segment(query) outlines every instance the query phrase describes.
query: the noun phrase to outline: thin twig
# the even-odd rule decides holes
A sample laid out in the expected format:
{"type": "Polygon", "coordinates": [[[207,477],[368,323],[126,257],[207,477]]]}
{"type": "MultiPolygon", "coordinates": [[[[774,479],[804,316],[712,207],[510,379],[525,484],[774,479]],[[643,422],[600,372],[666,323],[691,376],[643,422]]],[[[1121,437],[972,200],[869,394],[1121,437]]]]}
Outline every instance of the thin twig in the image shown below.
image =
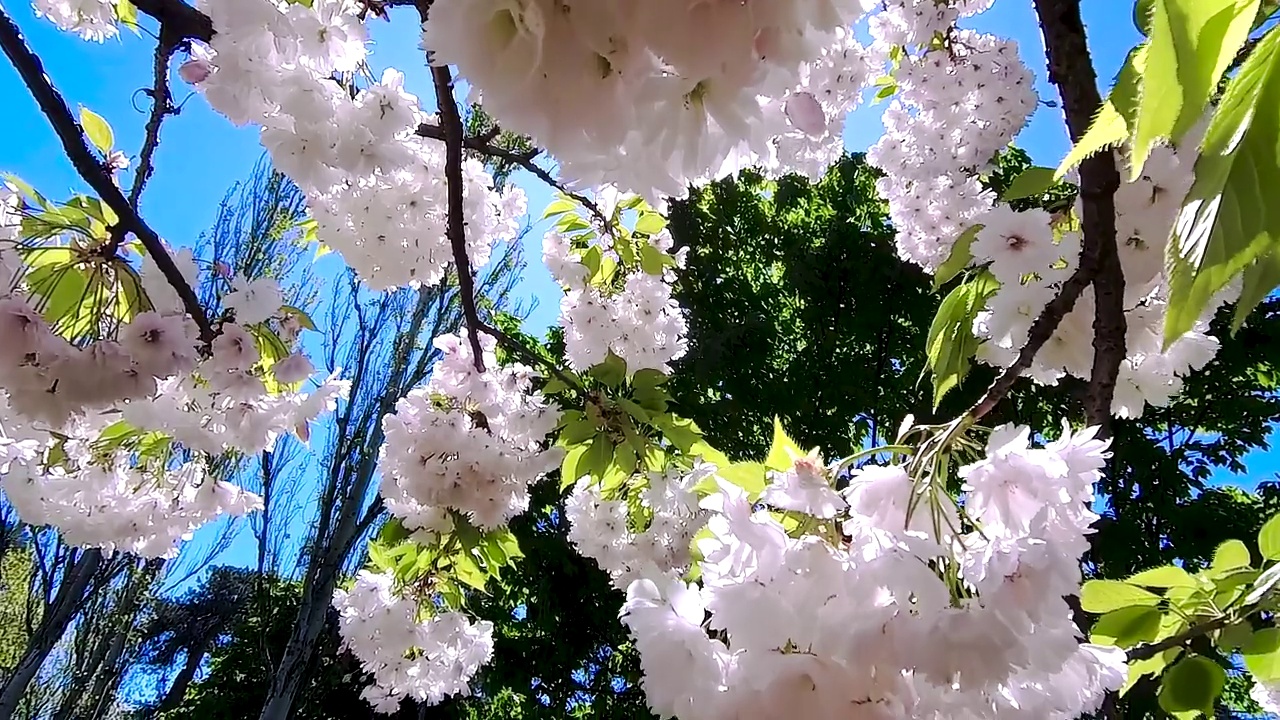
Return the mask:
{"type": "MultiPolygon", "coordinates": [[[[602,227],[603,232],[612,234],[612,223],[596,202],[581,194],[570,190],[545,169],[533,162],[543,152],[537,148],[523,152],[516,152],[493,144],[492,140],[497,134],[497,127],[481,135],[464,138],[463,143],[465,148],[489,157],[510,162],[526,170],[548,185],[585,207],[602,227]]],[[[445,133],[442,127],[427,123],[419,124],[417,131],[418,136],[440,140],[445,140],[445,133]]]]}
{"type": "Polygon", "coordinates": [[[446,175],[448,202],[447,236],[451,245],[455,267],[458,273],[460,300],[473,354],[474,367],[480,372],[484,372],[483,355],[479,334],[482,324],[477,310],[473,277],[466,246],[462,165],[463,138],[464,133],[460,114],[452,93],[453,82],[450,67],[433,65],[431,71],[446,144],[446,175]]]}
{"type": "Polygon", "coordinates": [[[570,387],[582,389],[582,385],[580,381],[568,374],[556,364],[531,352],[521,343],[496,327],[486,324],[481,324],[481,331],[493,337],[504,348],[520,356],[526,362],[543,368],[570,387]]]}
{"type": "Polygon", "coordinates": [[[149,93],[153,103],[151,112],[145,127],[145,135],[128,200],[131,205],[137,208],[141,194],[153,171],[153,155],[158,146],[161,125],[166,116],[177,114],[178,108],[172,104],[172,97],[168,82],[169,62],[178,45],[167,28],[162,25],[160,30],[159,39],[155,52],[153,67],[153,86],[149,93]]]}
{"type": "Polygon", "coordinates": [[[197,296],[167,252],[159,236],[140,216],[114,181],[108,166],[93,153],[85,142],[83,130],[72,115],[63,97],[53,86],[45,71],[41,61],[26,44],[19,29],[5,11],[0,7],[0,47],[16,69],[62,143],[65,153],[81,177],[117,215],[121,227],[135,235],[141,242],[200,329],[202,341],[212,342],[214,332],[197,296]]]}

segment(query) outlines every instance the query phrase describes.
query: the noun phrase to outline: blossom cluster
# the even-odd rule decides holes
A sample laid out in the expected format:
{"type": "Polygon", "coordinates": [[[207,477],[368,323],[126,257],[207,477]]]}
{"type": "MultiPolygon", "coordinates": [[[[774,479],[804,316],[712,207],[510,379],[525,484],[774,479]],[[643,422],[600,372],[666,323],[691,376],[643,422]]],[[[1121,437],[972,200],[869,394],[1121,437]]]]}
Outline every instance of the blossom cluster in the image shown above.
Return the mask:
{"type": "MultiPolygon", "coordinates": [[[[621,265],[617,252],[602,245],[593,246],[618,270],[606,283],[592,284],[591,270],[583,261],[586,250],[574,247],[570,240],[555,232],[549,232],[543,240],[543,260],[554,278],[566,289],[560,307],[560,323],[565,330],[566,360],[574,370],[585,370],[604,361],[610,352],[624,360],[629,371],[653,369],[669,373],[670,363],[686,353],[684,312],[672,298],[671,291],[675,273],[664,263],[653,274],[644,268],[621,265]]],[[[664,230],[639,242],[669,258],[677,266],[682,265],[687,248],[673,257],[667,254],[673,244],[670,234],[664,230]]]]}
{"type": "Polygon", "coordinates": [[[1127,677],[1123,650],[1082,644],[1064,596],[1080,592],[1080,559],[1094,515],[1087,509],[1104,464],[1106,445],[1089,430],[1065,435],[1042,448],[1031,447],[1028,429],[1005,426],[992,433],[985,458],[963,469],[965,525],[956,506],[916,499],[925,490],[902,466],[868,466],[856,472],[841,493],[813,482],[822,465],[813,457],[798,458],[792,472],[774,474],[764,500],[793,509],[781,515],[750,501],[746,491],[724,481],[701,504],[709,513],[709,537],[698,541],[700,584],[661,575],[632,582],[622,614],[640,652],[646,696],[656,714],[682,720],[789,717],[944,718],[1074,718],[1097,707],[1106,691],[1119,689],[1127,677]],[[789,535],[786,519],[799,519],[802,530],[789,535]]]}
{"type": "Polygon", "coordinates": [[[692,562],[691,545],[695,534],[705,523],[705,512],[699,508],[694,488],[716,470],[715,466],[700,463],[687,473],[676,468],[645,474],[646,485],[639,493],[639,511],[647,522],[647,527],[637,532],[632,530],[631,510],[627,497],[607,499],[603,490],[588,477],[580,479],[565,502],[565,515],[571,524],[568,537],[579,553],[596,561],[600,568],[608,573],[617,587],[624,590],[636,579],[662,577],[680,578],[687,572],[692,562]]]}
{"type": "Polygon", "coordinates": [[[443,335],[433,342],[441,354],[426,385],[409,393],[397,403],[395,411],[382,419],[386,439],[380,454],[383,474],[381,493],[391,514],[401,518],[408,530],[433,529],[441,520],[440,510],[450,508],[466,515],[478,528],[495,529],[529,507],[529,484],[556,466],[560,452],[545,447],[547,437],[559,420],[558,408],[548,405],[540,393],[532,390],[533,369],[517,364],[499,367],[494,353],[495,341],[487,335],[480,336],[484,371],[477,370],[468,335],[443,335]]]}
{"type": "MultiPolygon", "coordinates": [[[[207,349],[181,299],[148,257],[138,277],[144,294],[129,302],[153,308],[140,313],[132,306],[121,320],[113,294],[91,295],[77,307],[50,306],[66,282],[74,287],[78,249],[54,244],[21,249],[21,199],[7,188],[0,197],[0,399],[4,405],[0,424],[5,466],[0,484],[25,523],[56,526],[69,543],[152,557],[169,556],[197,528],[222,514],[243,514],[260,507],[260,498],[212,475],[202,457],[186,455],[190,450],[216,456],[229,449],[251,454],[270,447],[282,432],[301,433],[345,392],[345,383],[332,377],[311,394],[287,389],[310,377],[314,370],[304,355],[295,352],[266,368],[254,333],[242,324],[223,322],[207,349]],[[41,257],[66,255],[69,269],[49,273],[36,263],[41,257]],[[124,437],[153,436],[150,453],[123,444],[124,437]],[[267,379],[281,386],[269,391],[267,379]]],[[[223,300],[230,316],[263,328],[269,320],[287,331],[289,323],[281,320],[283,299],[275,280],[237,278],[223,300]]],[[[193,254],[185,250],[173,254],[176,267],[192,287],[200,280],[193,254]]]]}
{"type": "MultiPolygon", "coordinates": [[[[368,35],[358,15],[362,4],[345,0],[322,0],[309,4],[254,0],[221,0],[197,4],[212,19],[216,34],[208,46],[197,45],[182,74],[200,89],[212,107],[237,124],[255,123],[275,165],[306,192],[318,240],[341,254],[366,284],[375,289],[439,282],[453,256],[446,234],[448,205],[444,144],[418,135],[419,125],[432,119],[421,110],[418,99],[404,89],[402,73],[388,69],[378,82],[356,91],[334,80],[334,73],[352,73],[364,65],[368,35]]],[[[514,239],[527,206],[524,193],[516,187],[497,192],[479,160],[465,159],[462,170],[466,251],[473,268],[487,263],[493,243],[514,239]]]]}
{"type": "MultiPolygon", "coordinates": [[[[1221,292],[1193,328],[1163,348],[1163,330],[1169,294],[1168,279],[1164,269],[1165,247],[1184,195],[1192,182],[1193,143],[1182,149],[1155,147],[1139,178],[1122,184],[1115,196],[1118,253],[1125,280],[1126,357],[1120,368],[1111,412],[1120,417],[1140,417],[1146,404],[1162,406],[1181,390],[1183,376],[1206,365],[1218,351],[1219,341],[1209,334],[1209,320],[1221,304],[1234,298],[1238,285],[1221,292]]],[[[1003,205],[985,213],[971,249],[975,263],[985,264],[1000,285],[974,323],[974,332],[985,341],[979,348],[978,359],[996,366],[1010,366],[1026,341],[1032,323],[1079,264],[1081,233],[1041,210],[1017,212],[1003,205]]],[[[1086,379],[1092,374],[1095,301],[1092,286],[1085,291],[1037,355],[1026,373],[1039,383],[1051,384],[1068,375],[1086,379]]],[[[1082,210],[1077,200],[1076,218],[1082,210]]]]}
{"type": "Polygon", "coordinates": [[[62,442],[28,424],[8,406],[0,408],[0,488],[25,523],[57,527],[68,544],[130,553],[144,557],[173,557],[181,544],[199,527],[225,514],[240,516],[261,508],[261,498],[231,483],[213,478],[200,458],[174,464],[155,458],[140,463],[125,449],[104,444],[112,434],[109,420],[100,416],[92,419],[78,418],[65,428],[67,439],[62,442]],[[61,452],[58,463],[50,462],[55,448],[61,452]]]}
{"type": "Polygon", "coordinates": [[[35,0],[34,7],[37,16],[46,17],[61,30],[74,33],[85,40],[101,42],[116,36],[118,32],[116,24],[117,13],[116,8],[117,3],[112,0],[35,0]]]}
{"type": "Polygon", "coordinates": [[[478,669],[489,661],[493,653],[493,625],[489,622],[472,623],[459,612],[444,612],[420,619],[422,611],[417,600],[397,592],[392,574],[360,571],[349,590],[336,590],[332,605],[337,609],[343,644],[359,659],[364,670],[373,676],[373,682],[365,687],[362,695],[379,713],[395,713],[403,699],[408,698],[431,705],[451,695],[469,695],[468,682],[478,669]]]}
{"type": "Polygon", "coordinates": [[[560,161],[562,176],[589,186],[615,183],[652,199],[662,194],[680,196],[690,183],[766,159],[785,168],[794,152],[801,167],[816,168],[816,161],[838,151],[844,117],[866,78],[865,62],[848,29],[873,5],[867,0],[795,0],[771,3],[602,0],[575,3],[567,0],[436,0],[424,25],[423,42],[433,63],[456,65],[504,129],[530,135],[560,161]]]}
{"type": "Polygon", "coordinates": [[[1022,128],[1038,103],[1031,73],[1018,56],[1017,43],[953,26],[962,14],[981,9],[981,5],[965,8],[953,3],[935,3],[930,0],[890,0],[884,11],[871,18],[870,28],[876,42],[871,49],[888,63],[897,92],[883,115],[885,134],[867,151],[868,162],[886,172],[876,186],[887,202],[900,255],[932,272],[946,260],[958,236],[994,204],[994,196],[984,191],[977,177],[1022,128]],[[933,39],[944,38],[940,47],[933,39]]]}

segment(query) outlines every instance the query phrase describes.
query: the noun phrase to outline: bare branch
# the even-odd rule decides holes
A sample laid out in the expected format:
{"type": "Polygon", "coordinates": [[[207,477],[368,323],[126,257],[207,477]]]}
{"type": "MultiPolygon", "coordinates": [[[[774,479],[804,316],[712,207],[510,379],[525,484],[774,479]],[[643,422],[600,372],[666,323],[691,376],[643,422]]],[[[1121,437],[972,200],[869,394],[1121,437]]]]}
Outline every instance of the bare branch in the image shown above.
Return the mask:
{"type": "Polygon", "coordinates": [[[484,372],[483,355],[479,335],[482,325],[476,305],[474,278],[466,248],[462,164],[463,139],[464,133],[461,117],[452,93],[453,85],[452,75],[448,66],[432,65],[431,70],[446,146],[446,177],[448,196],[448,214],[447,235],[450,242],[458,275],[460,299],[477,371],[484,372]]]}
{"type": "Polygon", "coordinates": [[[213,24],[209,17],[181,0],[135,0],[134,5],[143,13],[157,20],[164,29],[168,30],[175,39],[196,39],[208,43],[214,35],[213,24]]]}
{"type": "MultiPolygon", "coordinates": [[[[482,135],[463,138],[463,144],[465,148],[495,159],[508,161],[524,169],[534,175],[546,184],[574,200],[587,209],[601,226],[602,231],[611,233],[612,224],[597,204],[588,197],[570,190],[543,168],[533,161],[543,152],[538,148],[525,152],[516,152],[493,144],[492,140],[499,134],[498,128],[494,128],[482,135]]],[[[442,127],[423,122],[417,129],[417,134],[423,137],[441,140],[445,140],[445,133],[442,127]]]]}
{"type": "Polygon", "coordinates": [[[5,11],[0,7],[0,47],[16,69],[58,136],[69,159],[81,177],[117,215],[119,227],[134,234],[141,242],[200,329],[202,340],[211,342],[215,334],[195,293],[172,260],[159,236],[140,216],[116,184],[107,165],[94,155],[86,143],[82,129],[71,113],[61,94],[54,88],[39,59],[26,44],[19,29],[5,11]]]}
{"type": "Polygon", "coordinates": [[[1154,643],[1139,645],[1126,651],[1126,659],[1130,662],[1152,658],[1169,649],[1182,646],[1194,639],[1220,629],[1230,624],[1232,620],[1231,616],[1224,615],[1207,622],[1194,626],[1183,632],[1154,643]]]}
{"type": "Polygon", "coordinates": [[[161,125],[166,116],[178,114],[178,108],[172,102],[172,97],[168,82],[168,69],[169,61],[177,48],[178,44],[173,38],[169,29],[162,25],[158,44],[155,51],[153,67],[153,86],[149,92],[152,102],[152,109],[145,128],[145,135],[128,200],[131,205],[137,208],[141,194],[153,171],[153,155],[159,143],[159,136],[161,125]]]}

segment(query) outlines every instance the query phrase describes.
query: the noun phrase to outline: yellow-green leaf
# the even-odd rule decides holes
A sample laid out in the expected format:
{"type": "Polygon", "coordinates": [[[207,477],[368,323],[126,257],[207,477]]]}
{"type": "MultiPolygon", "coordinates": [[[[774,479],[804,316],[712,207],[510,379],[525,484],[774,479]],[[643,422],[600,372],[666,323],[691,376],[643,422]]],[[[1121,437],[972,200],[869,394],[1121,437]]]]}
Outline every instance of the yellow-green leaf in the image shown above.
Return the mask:
{"type": "Polygon", "coordinates": [[[1242,541],[1233,539],[1222,543],[1215,551],[1210,568],[1216,574],[1223,574],[1235,570],[1250,567],[1251,563],[1250,553],[1247,547],[1242,541]]]}
{"type": "Polygon", "coordinates": [[[112,150],[114,143],[114,137],[112,129],[105,119],[82,105],[80,109],[80,123],[91,143],[105,156],[112,150]]]}
{"type": "Polygon", "coordinates": [[[1181,568],[1172,565],[1168,565],[1139,572],[1125,581],[1130,584],[1141,586],[1161,588],[1169,588],[1182,586],[1194,588],[1198,586],[1194,577],[1181,568]]]}
{"type": "Polygon", "coordinates": [[[1160,629],[1162,614],[1159,609],[1149,606],[1133,606],[1112,611],[1100,617],[1091,630],[1090,640],[1094,643],[1127,648],[1142,642],[1149,642],[1154,640],[1160,629]]]}
{"type": "Polygon", "coordinates": [[[1274,628],[1266,628],[1255,632],[1241,647],[1241,652],[1246,666],[1258,681],[1270,683],[1280,680],[1280,629],[1274,628]]]}
{"type": "Polygon", "coordinates": [[[783,471],[790,469],[793,465],[796,458],[803,457],[806,453],[786,433],[779,419],[775,416],[773,440],[764,464],[768,469],[783,471]]]}
{"type": "Polygon", "coordinates": [[[1177,140],[1200,118],[1221,76],[1247,38],[1260,0],[1155,0],[1152,9],[1147,59],[1132,141],[1133,156],[1130,171],[1131,180],[1139,177],[1146,159],[1156,143],[1162,140],[1177,140]]]}
{"type": "Polygon", "coordinates": [[[984,225],[976,224],[963,231],[957,238],[948,257],[934,274],[933,286],[935,291],[939,289],[966,268],[970,263],[972,259],[971,245],[984,225]]]}
{"type": "Polygon", "coordinates": [[[1263,556],[1270,560],[1280,560],[1280,514],[1269,519],[1263,526],[1258,535],[1259,547],[1263,556]]]}
{"type": "Polygon", "coordinates": [[[1124,608],[1138,606],[1156,606],[1160,601],[1160,596],[1142,588],[1121,581],[1109,580],[1089,580],[1082,588],[1080,598],[1081,606],[1085,611],[1096,614],[1103,614],[1124,608]]]}
{"type": "Polygon", "coordinates": [[[1128,138],[1136,113],[1141,75],[1146,64],[1147,45],[1144,43],[1130,51],[1112,89],[1086,133],[1073,147],[1055,172],[1055,180],[1060,180],[1073,168],[1077,166],[1085,159],[1105,149],[1120,145],[1128,138]]]}
{"type": "Polygon", "coordinates": [[[1001,200],[1005,202],[1037,196],[1043,194],[1056,183],[1055,172],[1052,168],[1034,166],[1026,169],[1013,179],[1009,186],[1001,196],[1001,200]]]}
{"type": "MultiPolygon", "coordinates": [[[[1192,328],[1212,299],[1239,273],[1274,251],[1280,236],[1280,204],[1275,203],[1268,189],[1280,186],[1280,34],[1274,28],[1264,36],[1226,89],[1206,133],[1194,170],[1195,178],[1174,227],[1173,239],[1168,243],[1166,263],[1170,280],[1170,297],[1164,330],[1166,346],[1192,328]]],[[[1236,327],[1266,293],[1262,288],[1280,280],[1277,276],[1255,279],[1250,294],[1241,298],[1236,308],[1236,327]]]]}

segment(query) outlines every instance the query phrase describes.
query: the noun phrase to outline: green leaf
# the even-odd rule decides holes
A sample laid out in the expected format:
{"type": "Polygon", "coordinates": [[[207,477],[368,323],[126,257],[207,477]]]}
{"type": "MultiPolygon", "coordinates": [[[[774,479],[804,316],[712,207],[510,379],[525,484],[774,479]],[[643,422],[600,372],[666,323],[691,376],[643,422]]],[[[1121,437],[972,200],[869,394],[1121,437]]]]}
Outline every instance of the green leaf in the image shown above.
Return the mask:
{"type": "MultiPolygon", "coordinates": [[[[1163,332],[1166,346],[1191,329],[1212,300],[1234,277],[1274,252],[1280,235],[1280,210],[1267,188],[1280,186],[1280,53],[1280,34],[1274,29],[1266,34],[1229,84],[1210,123],[1194,168],[1195,179],[1187,195],[1166,252],[1170,298],[1163,332]]],[[[1238,327],[1256,304],[1280,279],[1274,263],[1261,265],[1237,305],[1234,326],[1238,327]]]]}
{"type": "Polygon", "coordinates": [[[1132,576],[1124,582],[1134,585],[1161,588],[1169,588],[1182,586],[1194,588],[1198,586],[1194,577],[1181,568],[1172,565],[1168,565],[1143,571],[1132,576]]]}
{"type": "Polygon", "coordinates": [[[765,464],[753,462],[742,462],[731,464],[719,470],[715,473],[725,480],[743,489],[749,494],[749,498],[753,500],[765,489],[767,468],[765,464]]]}
{"type": "Polygon", "coordinates": [[[135,34],[139,34],[137,9],[131,0],[116,0],[115,7],[116,16],[118,21],[133,30],[135,34]]]}
{"type": "Polygon", "coordinates": [[[662,385],[666,383],[668,379],[667,375],[655,369],[645,368],[636,371],[632,378],[632,386],[636,389],[646,388],[651,389],[662,385]]]}
{"type": "Polygon", "coordinates": [[[1223,543],[1215,550],[1210,569],[1214,575],[1224,574],[1234,570],[1250,567],[1251,563],[1250,553],[1247,547],[1242,541],[1233,539],[1223,543]]]}
{"type": "Polygon", "coordinates": [[[1140,177],[1145,161],[1154,145],[1161,140],[1177,140],[1201,117],[1220,78],[1248,36],[1260,0],[1155,0],[1152,4],[1151,24],[1146,63],[1132,140],[1131,181],[1140,177]]]}
{"type": "Polygon", "coordinates": [[[469,552],[463,552],[456,555],[453,569],[455,577],[468,586],[478,591],[484,591],[489,574],[479,566],[475,557],[469,552]]]}
{"type": "Polygon", "coordinates": [[[586,416],[579,414],[568,421],[562,430],[559,437],[561,443],[566,446],[572,446],[584,443],[595,437],[599,431],[596,423],[586,416]]]}
{"type": "Polygon", "coordinates": [[[1150,32],[1154,0],[1136,0],[1133,10],[1133,20],[1135,26],[1143,36],[1148,36],[1150,32]]]}
{"type": "Polygon", "coordinates": [[[971,245],[984,225],[976,224],[968,228],[958,236],[948,257],[934,274],[933,288],[935,292],[966,268],[970,263],[972,259],[971,245]]]}
{"type": "Polygon", "coordinates": [[[583,477],[588,474],[585,469],[586,464],[585,457],[590,445],[584,444],[569,448],[562,461],[561,468],[561,489],[567,488],[575,484],[583,477]]]}
{"type": "Polygon", "coordinates": [[[702,433],[695,423],[690,420],[669,415],[660,415],[653,418],[652,424],[661,430],[665,438],[683,454],[690,453],[695,444],[702,438],[702,433]]]}
{"type": "Polygon", "coordinates": [[[1255,632],[1241,648],[1241,652],[1246,666],[1258,681],[1270,683],[1280,680],[1280,629],[1274,628],[1266,628],[1255,632]]]}
{"type": "Polygon", "coordinates": [[[1180,660],[1164,674],[1158,697],[1159,706],[1167,712],[1176,713],[1191,711],[1202,711],[1212,716],[1215,701],[1221,693],[1226,681],[1226,672],[1210,659],[1197,655],[1190,655],[1180,660]]]}
{"type": "Polygon", "coordinates": [[[544,220],[548,218],[562,215],[566,213],[574,211],[577,207],[577,203],[568,198],[560,197],[549,204],[542,214],[540,220],[544,220]]]}
{"type": "Polygon", "coordinates": [[[612,462],[615,450],[612,444],[606,435],[597,435],[588,448],[582,460],[582,474],[589,474],[596,478],[601,478],[612,462]]]}
{"type": "Polygon", "coordinates": [[[283,305],[280,309],[281,314],[286,315],[291,315],[297,318],[301,327],[307,330],[316,331],[317,327],[308,313],[296,307],[288,305],[283,305]]]}
{"type": "Polygon", "coordinates": [[[1129,136],[1129,130],[1136,116],[1141,76],[1146,64],[1147,45],[1144,43],[1130,51],[1113,87],[1085,135],[1076,143],[1057,169],[1055,179],[1060,180],[1073,168],[1077,166],[1085,159],[1105,149],[1121,145],[1129,136]]]}
{"type": "Polygon", "coordinates": [[[890,82],[880,87],[873,97],[873,103],[879,102],[893,96],[897,91],[897,83],[890,78],[890,82]]]}
{"type": "Polygon", "coordinates": [[[591,226],[588,221],[576,214],[565,214],[560,217],[555,226],[561,233],[568,234],[586,230],[591,230],[591,226]]]}
{"type": "Polygon", "coordinates": [[[1096,614],[1103,614],[1124,608],[1139,606],[1156,606],[1161,601],[1161,597],[1149,591],[1124,582],[1112,580],[1089,580],[1082,587],[1080,601],[1083,610],[1096,614]]]}
{"type": "Polygon", "coordinates": [[[930,370],[933,376],[934,394],[934,408],[938,406],[946,393],[959,384],[967,374],[979,345],[979,340],[974,336],[972,328],[974,320],[984,305],[987,297],[998,289],[999,283],[987,272],[983,272],[952,290],[941,303],[930,328],[926,347],[930,370]]]}
{"type": "Polygon", "coordinates": [[[52,204],[30,185],[16,175],[10,173],[6,173],[1,176],[7,183],[15,188],[36,206],[42,209],[49,209],[52,204]]]}
{"type": "Polygon", "coordinates": [[[408,538],[410,534],[401,521],[397,518],[393,518],[384,524],[379,533],[377,541],[389,546],[397,544],[408,538]]]}
{"type": "Polygon", "coordinates": [[[590,369],[589,374],[608,387],[618,387],[626,379],[626,364],[624,359],[615,354],[610,349],[605,360],[590,369]]]}
{"type": "Polygon", "coordinates": [[[629,444],[625,443],[616,447],[614,454],[612,465],[625,477],[629,477],[633,475],[637,468],[637,457],[635,449],[629,444]]]}
{"type": "Polygon", "coordinates": [[[1000,198],[1004,202],[1033,197],[1041,195],[1056,184],[1055,173],[1054,169],[1045,167],[1034,166],[1028,168],[1015,177],[1000,198]]]}
{"type": "Polygon", "coordinates": [[[583,265],[588,269],[588,278],[592,278],[598,274],[600,270],[602,259],[602,252],[599,246],[592,246],[584,252],[579,261],[583,265]]]}
{"type": "Polygon", "coordinates": [[[642,212],[638,218],[635,227],[635,232],[643,233],[651,236],[660,233],[667,225],[667,221],[661,214],[654,212],[642,212]]]}
{"type": "Polygon", "coordinates": [[[643,423],[650,423],[650,415],[645,409],[635,402],[626,398],[621,398],[617,400],[618,405],[636,420],[643,423]]]}
{"type": "Polygon", "coordinates": [[[775,415],[774,422],[774,430],[772,443],[764,464],[769,469],[783,471],[790,469],[794,464],[794,459],[807,455],[786,433],[779,419],[775,415]]]}
{"type": "Polygon", "coordinates": [[[112,129],[105,119],[85,107],[81,106],[80,111],[80,123],[90,142],[105,156],[112,150],[114,143],[114,137],[112,129]]]}
{"type": "Polygon", "coordinates": [[[1280,560],[1280,514],[1269,519],[1263,526],[1258,535],[1258,544],[1264,558],[1271,560],[1280,560]]]}
{"type": "Polygon", "coordinates": [[[715,465],[719,468],[727,468],[732,464],[726,455],[712,446],[704,440],[698,440],[690,450],[690,454],[697,457],[701,457],[705,461],[715,465]]]}
{"type": "Polygon", "coordinates": [[[674,266],[674,261],[671,257],[649,244],[645,244],[640,246],[640,257],[641,269],[646,273],[652,275],[661,276],[666,266],[674,266]]]}
{"type": "Polygon", "coordinates": [[[1140,643],[1153,641],[1159,633],[1162,615],[1158,608],[1147,606],[1133,606],[1112,611],[1100,617],[1091,630],[1090,641],[1099,644],[1128,648],[1140,643]]]}

